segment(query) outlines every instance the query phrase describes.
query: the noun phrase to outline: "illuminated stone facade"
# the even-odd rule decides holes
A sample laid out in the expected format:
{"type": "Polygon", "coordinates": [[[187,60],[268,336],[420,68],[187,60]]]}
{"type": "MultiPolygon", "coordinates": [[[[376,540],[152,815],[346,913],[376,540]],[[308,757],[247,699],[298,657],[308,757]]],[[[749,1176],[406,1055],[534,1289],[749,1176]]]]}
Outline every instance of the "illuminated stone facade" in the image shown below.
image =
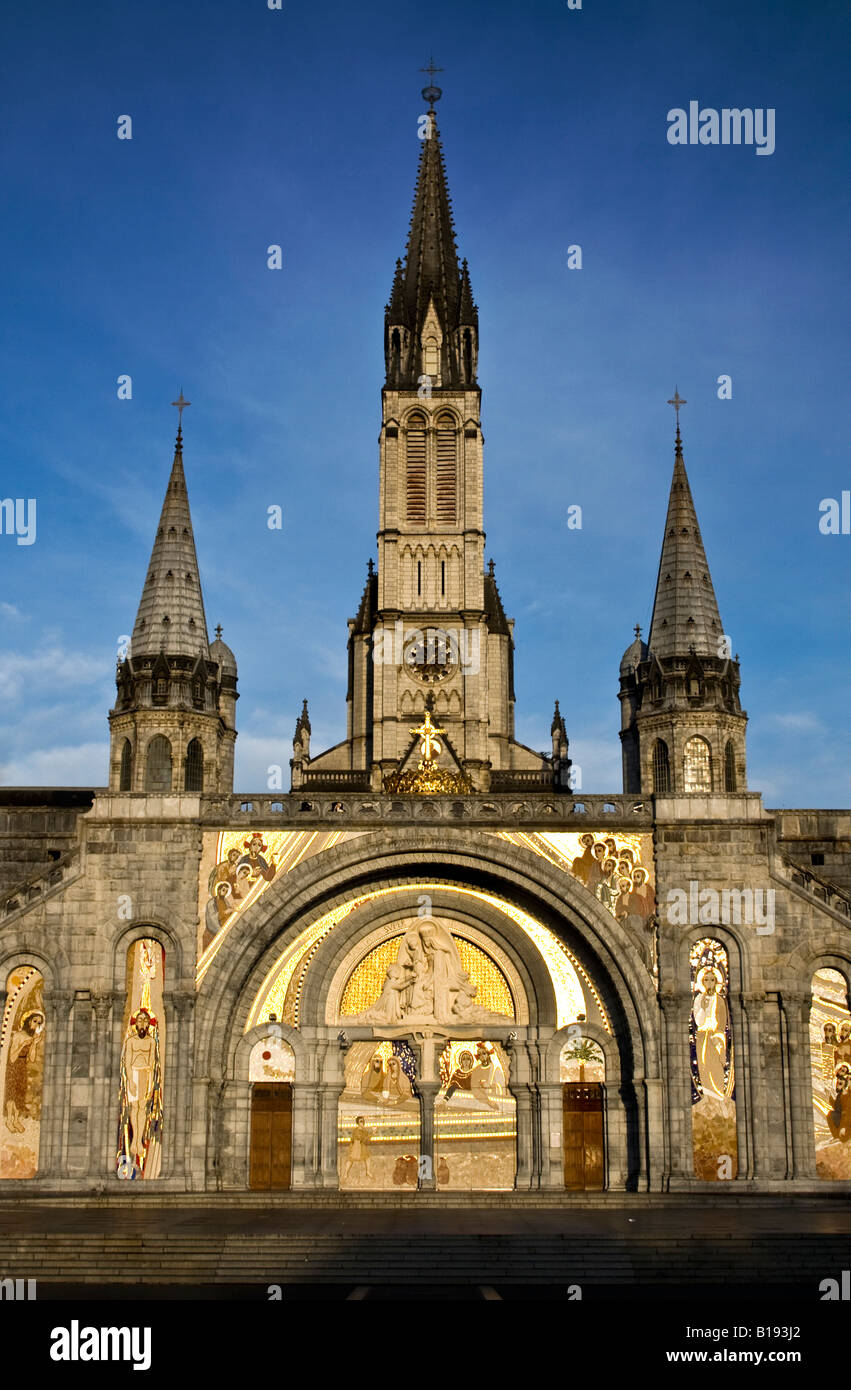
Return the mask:
{"type": "Polygon", "coordinates": [[[652,630],[629,646],[620,667],[624,791],[574,793],[564,718],[556,705],[545,754],[514,740],[513,629],[484,556],[478,326],[466,263],[457,263],[437,126],[423,148],[406,263],[399,262],[387,307],[379,469],[379,552],[349,631],[347,733],[335,748],[312,754],[307,706],[297,721],[290,792],[232,794],[238,669],[220,634],[209,643],[179,443],[133,635],[117,673],[108,785],[97,789],[0,789],[0,1190],[88,1194],[143,1180],[148,1190],[232,1194],[261,1189],[468,1193],[547,1190],[581,1202],[584,1191],[704,1190],[722,1180],[746,1191],[802,1191],[851,1183],[851,811],[769,811],[747,783],[738,661],[726,647],[678,436],[652,630]]]}

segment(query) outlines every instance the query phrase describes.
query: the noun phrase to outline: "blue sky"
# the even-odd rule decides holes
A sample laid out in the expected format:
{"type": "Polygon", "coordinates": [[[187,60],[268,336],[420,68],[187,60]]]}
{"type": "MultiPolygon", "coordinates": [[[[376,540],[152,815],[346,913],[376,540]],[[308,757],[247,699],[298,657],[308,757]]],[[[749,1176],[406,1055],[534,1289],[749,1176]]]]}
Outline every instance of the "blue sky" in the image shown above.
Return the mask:
{"type": "Polygon", "coordinates": [[[240,665],[236,789],[264,789],[267,764],[288,766],[295,715],[308,696],[316,751],[345,733],[346,619],[355,613],[375,543],[383,319],[395,258],[403,253],[419,149],[420,69],[434,53],[444,94],[438,111],[461,255],[467,256],[480,315],[487,537],[507,613],[516,619],[517,737],[543,749],[557,695],[586,790],[620,790],[618,662],[637,621],[648,627],[672,466],[674,385],[689,400],[682,417],[686,461],[725,627],[740,658],[749,729],[749,782],[774,806],[848,806],[851,763],[847,730],[851,537],[819,534],[819,502],[849,489],[848,80],[851,15],[846,4],[723,0],[710,6],[585,0],[579,12],[562,3],[292,4],[272,12],[262,0],[17,5],[4,16],[5,137],[0,162],[6,207],[0,238],[6,305],[0,380],[0,496],[37,499],[37,542],[25,547],[0,534],[0,781],[13,784],[104,785],[117,637],[131,631],[172,457],[178,388],[187,395],[185,462],[210,629],[219,621],[240,665]],[[667,111],[700,104],[776,109],[776,150],[667,144],[667,111]],[[266,529],[269,504],[283,506],[283,530],[266,529]],[[567,529],[567,506],[583,506],[583,530],[567,529]],[[267,269],[265,250],[282,245],[283,270],[267,269]],[[583,269],[567,269],[568,245],[582,245],[583,269]],[[118,400],[117,377],[132,376],[133,400],[118,400]],[[117,118],[132,116],[133,140],[117,139],[117,118]],[[732,376],[732,400],[717,399],[718,375],[732,376]]]}

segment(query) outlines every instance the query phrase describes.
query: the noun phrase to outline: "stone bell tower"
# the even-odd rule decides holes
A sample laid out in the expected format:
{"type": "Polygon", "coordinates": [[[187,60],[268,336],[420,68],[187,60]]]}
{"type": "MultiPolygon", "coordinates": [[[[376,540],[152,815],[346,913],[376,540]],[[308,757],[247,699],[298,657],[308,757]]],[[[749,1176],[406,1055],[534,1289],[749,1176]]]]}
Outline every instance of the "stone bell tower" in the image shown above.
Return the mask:
{"type": "MultiPolygon", "coordinates": [[[[721,794],[746,790],[745,730],[748,717],[741,707],[739,662],[730,652],[730,641],[723,629],[684,462],[679,422],[677,417],[674,468],[648,643],[643,642],[638,626],[635,639],[623,656],[620,671],[624,792],[646,795],[721,794]]],[[[676,393],[672,401],[677,410],[686,402],[676,393]]]]}
{"type": "MultiPolygon", "coordinates": [[[[232,791],[237,690],[237,661],[217,630],[217,641],[209,642],[183,463],[182,428],[179,424],[172,468],[129,648],[116,669],[117,698],[110,715],[110,790],[167,794],[232,791]]],[[[181,394],[177,404],[181,415],[186,404],[181,394]]]]}
{"type": "Polygon", "coordinates": [[[479,792],[525,775],[527,787],[560,787],[569,769],[565,740],[554,760],[514,739],[514,634],[500,597],[492,561],[485,567],[481,393],[477,376],[479,325],[467,262],[458,260],[451,205],[435,108],[442,90],[430,84],[421,93],[429,108],[419,123],[421,149],[405,258],[397,260],[384,325],[385,380],[381,394],[377,567],[371,561],[357,616],[349,622],[349,672],[346,741],[308,761],[301,748],[294,762],[294,786],[333,785],[335,771],[378,790],[397,772],[427,709],[444,732],[442,759],[459,773],[459,782],[479,792]]]}

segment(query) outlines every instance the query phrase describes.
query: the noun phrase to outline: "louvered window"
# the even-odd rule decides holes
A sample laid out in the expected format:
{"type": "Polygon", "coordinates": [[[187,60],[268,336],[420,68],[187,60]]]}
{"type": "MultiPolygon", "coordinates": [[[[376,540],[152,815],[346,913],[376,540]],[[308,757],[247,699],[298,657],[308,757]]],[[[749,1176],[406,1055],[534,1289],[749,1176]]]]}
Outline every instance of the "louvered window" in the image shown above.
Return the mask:
{"type": "Polygon", "coordinates": [[[668,748],[666,743],[662,740],[657,740],[654,746],[653,759],[654,794],[659,795],[667,795],[670,791],[670,768],[668,748]]]}
{"type": "Polygon", "coordinates": [[[454,523],[456,519],[456,434],[454,422],[451,417],[443,416],[439,419],[436,436],[436,518],[438,523],[454,523]]]}
{"type": "Polygon", "coordinates": [[[132,748],[129,740],[125,739],[122,746],[119,789],[122,791],[130,791],[132,787],[132,748]]]}
{"type": "Polygon", "coordinates": [[[725,748],[725,756],[724,760],[725,768],[725,790],[729,793],[733,793],[737,791],[736,778],[735,749],[732,741],[728,741],[725,748]]]}
{"type": "Polygon", "coordinates": [[[407,463],[406,486],[407,495],[406,516],[408,521],[425,525],[426,518],[426,442],[425,421],[418,417],[411,421],[407,436],[407,463]]]}
{"type": "Polygon", "coordinates": [[[187,792],[203,792],[204,768],[204,761],[202,745],[198,739],[193,739],[188,745],[185,763],[184,787],[187,792]]]}
{"type": "Polygon", "coordinates": [[[169,794],[172,788],[172,754],[170,742],[163,736],[157,735],[150,742],[147,750],[146,763],[145,791],[169,794]]]}

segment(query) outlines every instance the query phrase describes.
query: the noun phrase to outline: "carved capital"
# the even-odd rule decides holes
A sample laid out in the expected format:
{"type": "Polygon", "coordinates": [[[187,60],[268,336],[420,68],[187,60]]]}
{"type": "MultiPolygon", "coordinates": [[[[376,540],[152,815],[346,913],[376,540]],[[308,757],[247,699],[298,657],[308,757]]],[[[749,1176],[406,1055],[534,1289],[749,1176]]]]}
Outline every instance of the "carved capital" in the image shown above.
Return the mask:
{"type": "Polygon", "coordinates": [[[173,1009],[179,1020],[184,1021],[191,1018],[196,1004],[196,993],[187,991],[166,993],[164,1002],[173,1009]]]}
{"type": "Polygon", "coordinates": [[[109,1020],[113,1005],[113,991],[104,993],[92,994],[91,999],[92,1008],[98,1022],[105,1022],[109,1020]]]}
{"type": "Polygon", "coordinates": [[[65,990],[53,989],[45,992],[43,997],[45,1013],[48,1023],[65,1022],[70,1015],[75,999],[75,992],[71,990],[65,990]]]}

